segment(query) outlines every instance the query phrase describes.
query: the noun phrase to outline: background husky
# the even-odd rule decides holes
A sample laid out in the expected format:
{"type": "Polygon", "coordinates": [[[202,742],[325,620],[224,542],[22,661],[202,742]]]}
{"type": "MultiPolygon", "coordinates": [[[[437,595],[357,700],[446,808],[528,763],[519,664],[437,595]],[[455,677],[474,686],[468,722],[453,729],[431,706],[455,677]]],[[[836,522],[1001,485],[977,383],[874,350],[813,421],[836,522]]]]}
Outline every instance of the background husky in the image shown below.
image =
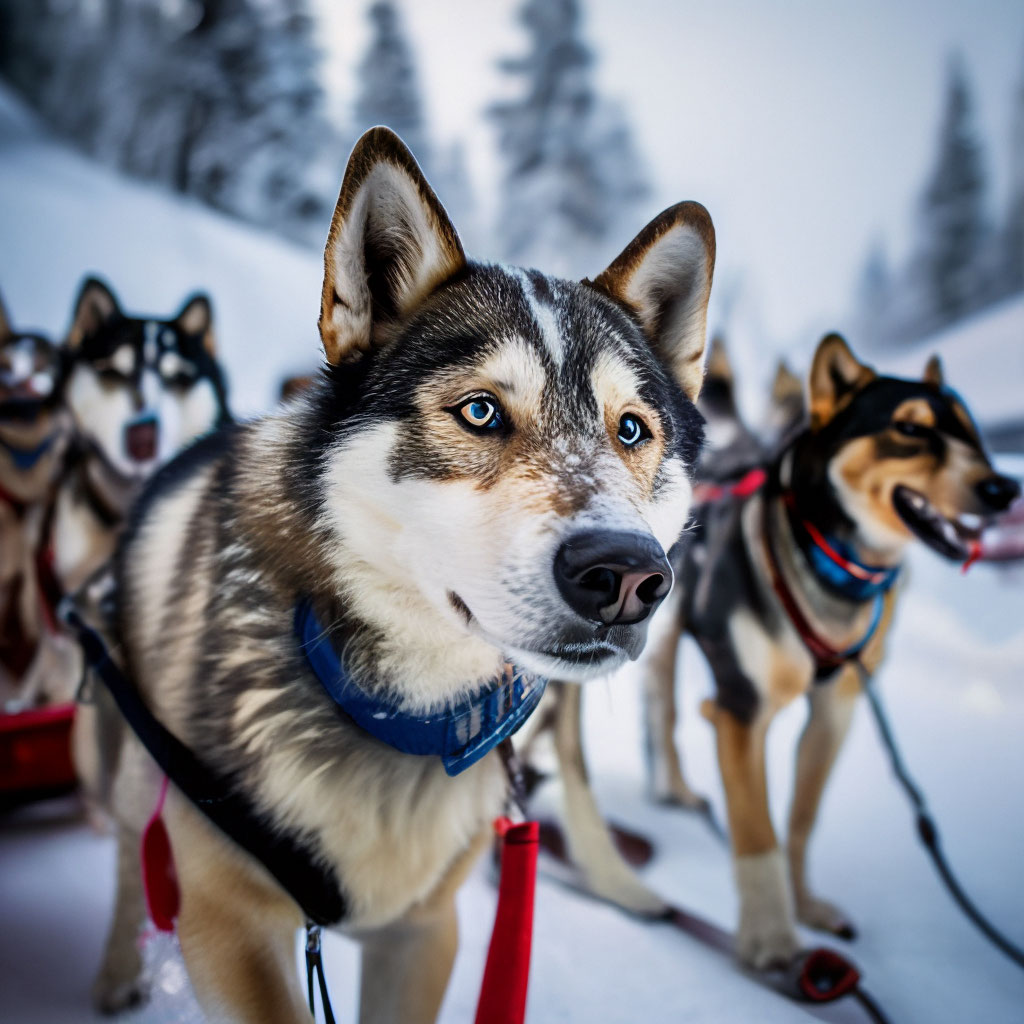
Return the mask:
{"type": "Polygon", "coordinates": [[[0,701],[13,698],[31,703],[48,695],[44,685],[54,666],[45,596],[39,574],[45,570],[45,534],[54,492],[70,436],[70,422],[62,406],[63,366],[60,351],[41,335],[15,331],[0,300],[0,701]]]}
{"type": "MultiPolygon", "coordinates": [[[[852,664],[837,666],[811,654],[771,578],[776,571],[813,632],[838,652],[857,650],[869,672],[881,661],[896,589],[876,593],[885,610],[872,632],[875,598],[851,596],[809,559],[808,532],[822,536],[859,574],[868,568],[880,578],[898,568],[906,545],[917,538],[947,558],[964,561],[983,517],[1004,510],[1020,491],[1017,483],[993,471],[970,415],[955,393],[944,386],[938,360],[931,360],[921,382],[882,377],[858,361],[840,337],[825,337],[814,358],[808,385],[809,425],[787,445],[768,470],[768,485],[754,495],[697,508],[698,537],[683,555],[681,625],[693,635],[710,664],[717,688],[716,701],[705,706],[716,733],[741,903],[738,953],[756,967],[787,961],[800,948],[794,920],[847,937],[854,933],[845,912],[814,895],[806,879],[805,852],[827,777],[849,726],[860,681],[852,664]],[[809,696],[810,716],[799,746],[787,845],[788,867],[778,847],[768,807],[764,770],[765,733],[776,711],[800,695],[809,696]]],[[[655,792],[687,791],[668,731],[654,728],[650,736],[655,792]]],[[[648,691],[674,721],[676,635],[670,635],[665,657],[653,658],[648,691]]]]}
{"type": "Polygon", "coordinates": [[[80,288],[65,346],[70,368],[65,397],[76,430],[75,455],[58,495],[53,536],[57,573],[65,592],[75,592],[112,554],[119,526],[144,479],[185,445],[228,419],[224,378],[216,358],[210,301],[201,293],[188,298],[177,316],[169,320],[125,315],[109,287],[91,277],[80,288]]]}
{"type": "MultiPolygon", "coordinates": [[[[362,138],[351,157],[327,241],[320,331],[329,366],[312,390],[274,415],[205,440],[160,473],[138,506],[118,559],[119,631],[127,667],[153,710],[197,755],[230,776],[278,834],[288,835],[333,871],[348,908],[341,925],[363,942],[362,1021],[433,1021],[444,992],[456,945],[453,895],[505,800],[505,780],[495,755],[450,778],[437,758],[404,755],[365,734],[339,711],[312,674],[292,632],[296,601],[309,599],[361,690],[406,711],[440,709],[491,684],[509,657],[525,670],[583,680],[640,654],[649,614],[670,587],[667,557],[687,518],[702,426],[692,402],[700,385],[714,250],[713,225],[702,207],[688,202],[665,210],[594,282],[571,283],[532,272],[468,263],[452,226],[407,150],[390,131],[378,127],[362,138]]],[[[184,892],[178,931],[191,978],[207,1011],[244,1021],[308,1021],[292,963],[298,908],[257,862],[227,841],[172,789],[166,813],[184,892]]],[[[152,765],[132,737],[124,752],[114,794],[122,824],[118,907],[96,995],[106,1009],[122,1005],[138,991],[135,939],[142,919],[137,836],[157,793],[152,765]]]]}

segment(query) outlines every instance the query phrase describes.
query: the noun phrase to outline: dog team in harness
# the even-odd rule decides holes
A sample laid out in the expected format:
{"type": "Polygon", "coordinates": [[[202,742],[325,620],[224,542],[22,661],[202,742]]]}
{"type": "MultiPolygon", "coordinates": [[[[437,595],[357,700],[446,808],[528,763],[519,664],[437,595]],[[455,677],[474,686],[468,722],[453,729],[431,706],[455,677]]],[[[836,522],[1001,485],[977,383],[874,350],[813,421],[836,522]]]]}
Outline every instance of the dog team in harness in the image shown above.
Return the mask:
{"type": "Polygon", "coordinates": [[[565,793],[563,857],[592,894],[734,952],[746,974],[812,1004],[854,993],[871,1019],[885,1019],[844,956],[803,947],[796,925],[852,939],[851,917],[811,888],[805,858],[821,797],[860,696],[882,659],[907,546],[917,540],[959,564],[984,556],[982,528],[1011,506],[1021,488],[992,467],[971,414],[932,359],[916,382],[878,375],[836,334],[819,343],[805,389],[779,373],[770,431],[752,432],[737,414],[724,347],[704,355],[716,236],[707,210],[689,201],[662,211],[600,274],[578,282],[472,260],[412,155],[388,128],[372,128],[353,149],[328,233],[319,319],[324,367],[269,415],[233,423],[206,296],[192,296],[172,319],[127,316],[108,286],[91,277],[82,286],[63,345],[14,330],[0,310],[0,524],[4,699],[28,705],[78,692],[74,757],[88,799],[117,823],[118,896],[93,1000],[105,1013],[127,1009],[146,995],[138,937],[148,918],[177,933],[190,981],[209,1019],[257,1023],[307,1020],[319,997],[326,1020],[334,1020],[322,965],[321,928],[336,928],[361,944],[360,1020],[412,1024],[436,1020],[458,946],[455,892],[498,830],[502,868],[498,909],[476,1022],[521,1022],[525,1011],[536,856],[543,830],[527,820],[533,743],[551,732],[565,793]],[[695,639],[715,678],[704,712],[715,732],[740,911],[735,939],[671,905],[639,879],[602,819],[586,773],[580,707],[589,682],[642,658],[649,797],[668,806],[707,808],[685,779],[676,743],[678,646],[684,632],[695,639]],[[768,806],[764,740],[775,713],[799,697],[808,700],[785,847],[777,841],[768,806]],[[294,935],[306,927],[307,985],[294,974],[294,935]]]}

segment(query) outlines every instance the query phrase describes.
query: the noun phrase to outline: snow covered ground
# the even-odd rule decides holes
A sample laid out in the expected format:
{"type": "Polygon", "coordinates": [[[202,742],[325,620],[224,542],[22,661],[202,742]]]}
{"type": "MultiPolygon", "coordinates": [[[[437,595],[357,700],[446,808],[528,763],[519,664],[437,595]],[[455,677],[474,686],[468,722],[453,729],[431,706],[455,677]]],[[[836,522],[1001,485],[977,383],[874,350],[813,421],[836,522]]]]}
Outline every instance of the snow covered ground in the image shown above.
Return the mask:
{"type": "MultiPolygon", "coordinates": [[[[320,257],[110,174],[44,138],[13,102],[0,93],[0,288],[16,322],[59,333],[66,327],[77,282],[87,269],[106,275],[129,310],[172,312],[193,287],[212,292],[237,410],[253,413],[273,398],[280,376],[316,364],[320,257]]],[[[950,858],[978,903],[1018,942],[1024,942],[1024,818],[1020,794],[1024,766],[1024,576],[977,567],[966,577],[922,550],[912,557],[910,591],[902,603],[880,683],[909,763],[931,798],[950,858]]],[[[848,952],[862,966],[868,986],[895,1022],[1020,1021],[1024,1004],[1024,976],[984,943],[952,907],[917,843],[908,809],[894,784],[872,725],[862,707],[826,798],[811,862],[819,892],[843,905],[861,928],[848,952]]],[[[802,1010],[742,978],[725,959],[664,926],[636,921],[546,879],[538,886],[530,1022],[786,1022],[810,1019],[802,1010]]],[[[0,820],[0,1020],[14,1024],[67,1024],[91,1020],[87,990],[98,961],[113,891],[112,840],[94,835],[61,803],[0,820]]],[[[651,835],[659,847],[646,879],[669,898],[730,927],[736,910],[728,858],[701,821],[644,804],[635,672],[588,688],[585,734],[598,798],[611,816],[651,835]]],[[[459,896],[462,944],[441,1020],[461,1024],[472,1019],[493,912],[494,892],[487,866],[481,864],[459,896]]],[[[680,730],[691,780],[722,808],[709,731],[695,707],[708,690],[708,674],[694,650],[683,649],[686,709],[680,730]]],[[[796,706],[780,718],[770,740],[771,787],[777,819],[783,820],[802,709],[796,706]]],[[[324,953],[338,1020],[354,1021],[358,963],[353,945],[330,936],[324,953]]],[[[137,1024],[189,1020],[186,1000],[163,998],[128,1019],[137,1024]]],[[[1015,328],[984,359],[1019,359],[1021,312],[1015,328]]],[[[950,377],[978,407],[987,396],[970,390],[971,360],[950,377]]]]}

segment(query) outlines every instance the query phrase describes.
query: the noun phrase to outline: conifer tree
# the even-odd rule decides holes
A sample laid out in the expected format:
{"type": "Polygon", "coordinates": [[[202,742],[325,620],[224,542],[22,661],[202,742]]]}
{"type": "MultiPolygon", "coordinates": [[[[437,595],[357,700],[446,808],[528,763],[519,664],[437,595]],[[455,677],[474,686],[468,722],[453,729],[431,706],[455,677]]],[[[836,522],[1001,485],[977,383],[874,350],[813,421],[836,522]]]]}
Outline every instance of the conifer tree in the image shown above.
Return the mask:
{"type": "Polygon", "coordinates": [[[519,85],[518,97],[492,105],[489,113],[497,129],[498,143],[505,165],[499,232],[506,258],[517,262],[536,263],[551,271],[573,276],[594,271],[595,248],[602,257],[613,255],[609,247],[628,241],[620,227],[637,219],[636,205],[647,193],[646,183],[623,109],[598,94],[593,81],[593,54],[582,38],[578,0],[525,0],[518,15],[529,36],[529,48],[523,56],[503,60],[500,65],[519,85]]]}
{"type": "Polygon", "coordinates": [[[921,211],[922,228],[921,277],[925,301],[925,317],[935,326],[955,320],[983,302],[985,286],[981,268],[986,237],[985,198],[986,181],[980,144],[975,128],[970,86],[962,62],[955,58],[950,65],[945,111],[941,122],[936,160],[923,196],[921,211]]]}
{"type": "Polygon", "coordinates": [[[428,175],[432,161],[427,139],[421,96],[412,48],[407,38],[398,12],[391,0],[378,0],[368,10],[372,31],[370,43],[358,67],[358,92],[355,105],[355,127],[358,134],[377,124],[386,125],[396,132],[409,147],[428,175]]]}
{"type": "Polygon", "coordinates": [[[1012,113],[1010,167],[1010,186],[1009,205],[1003,233],[1002,246],[1003,284],[1005,292],[1016,292],[1024,290],[1024,67],[1016,88],[1012,113]]]}

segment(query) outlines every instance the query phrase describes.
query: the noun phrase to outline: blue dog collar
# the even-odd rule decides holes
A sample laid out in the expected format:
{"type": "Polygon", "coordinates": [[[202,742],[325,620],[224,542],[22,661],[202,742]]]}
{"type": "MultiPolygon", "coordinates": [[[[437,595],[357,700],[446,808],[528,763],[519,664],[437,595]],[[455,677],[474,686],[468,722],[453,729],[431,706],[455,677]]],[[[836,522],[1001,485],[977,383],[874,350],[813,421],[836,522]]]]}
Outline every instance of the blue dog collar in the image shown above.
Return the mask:
{"type": "Polygon", "coordinates": [[[546,679],[522,671],[507,663],[503,675],[494,685],[471,698],[423,715],[405,713],[358,688],[349,678],[328,636],[316,616],[307,598],[295,605],[294,631],[306,659],[328,695],[358,726],[378,740],[406,754],[440,757],[448,775],[455,776],[474,764],[521,727],[538,705],[547,683],[546,679]]]}
{"type": "Polygon", "coordinates": [[[785,492],[783,499],[797,544],[817,577],[827,588],[849,600],[860,601],[882,597],[897,582],[902,566],[871,566],[860,561],[852,547],[836,536],[826,536],[808,520],[798,514],[792,492],[785,492]]]}
{"type": "Polygon", "coordinates": [[[828,587],[850,600],[862,601],[883,596],[894,585],[900,574],[900,567],[872,567],[858,561],[852,548],[835,536],[825,538],[831,553],[837,553],[845,564],[836,561],[827,549],[814,542],[807,544],[803,549],[816,575],[828,587]]]}
{"type": "Polygon", "coordinates": [[[43,440],[38,446],[32,449],[22,449],[11,445],[5,442],[0,442],[9,452],[16,468],[20,470],[31,470],[54,443],[54,434],[43,440]]]}

